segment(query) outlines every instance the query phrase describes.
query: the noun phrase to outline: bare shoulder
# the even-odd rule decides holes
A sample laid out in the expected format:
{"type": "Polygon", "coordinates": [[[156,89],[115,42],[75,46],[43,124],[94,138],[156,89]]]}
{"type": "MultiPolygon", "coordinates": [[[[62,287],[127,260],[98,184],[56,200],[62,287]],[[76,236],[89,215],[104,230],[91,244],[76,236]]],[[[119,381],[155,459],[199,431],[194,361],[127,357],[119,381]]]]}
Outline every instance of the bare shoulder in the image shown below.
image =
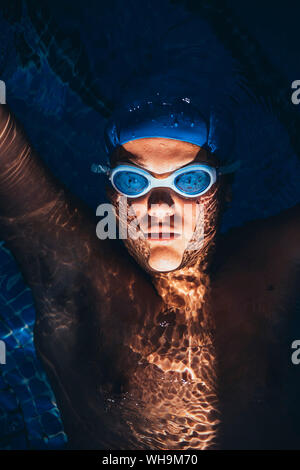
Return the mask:
{"type": "Polygon", "coordinates": [[[229,263],[232,269],[237,269],[240,271],[243,267],[247,270],[256,266],[260,270],[280,264],[281,269],[295,263],[299,259],[300,253],[300,247],[299,243],[300,235],[300,204],[292,207],[266,219],[258,219],[247,223],[240,227],[234,228],[220,238],[216,256],[216,265],[220,268],[224,267],[229,263]]]}
{"type": "Polygon", "coordinates": [[[292,260],[299,261],[300,253],[300,246],[299,242],[300,238],[300,204],[298,204],[289,209],[284,211],[277,216],[278,222],[278,235],[281,240],[282,244],[282,250],[287,259],[292,260]]]}
{"type": "Polygon", "coordinates": [[[300,256],[299,237],[300,226],[299,219],[300,204],[266,219],[252,221],[241,227],[234,228],[222,237],[217,248],[212,273],[213,299],[214,307],[225,326],[227,322],[239,325],[243,322],[243,328],[252,325],[256,317],[258,325],[265,321],[275,323],[285,316],[286,320],[295,310],[299,288],[299,260],[300,256]]]}
{"type": "MultiPolygon", "coordinates": [[[[221,238],[216,253],[213,275],[211,300],[216,320],[216,335],[219,354],[220,369],[224,376],[222,380],[222,394],[227,407],[229,436],[233,428],[238,429],[236,438],[248,445],[249,436],[239,434],[245,429],[244,420],[251,430],[251,422],[253,418],[253,429],[264,429],[262,434],[257,433],[257,446],[266,441],[266,434],[270,440],[270,446],[281,439],[279,445],[294,445],[294,440],[299,438],[299,433],[294,425],[297,421],[290,418],[300,415],[300,410],[297,402],[300,376],[298,370],[291,362],[291,344],[299,335],[299,285],[300,279],[299,260],[300,256],[299,239],[300,222],[299,218],[300,204],[269,218],[250,222],[241,227],[232,229],[221,238]],[[280,435],[279,429],[285,429],[285,434],[280,435]],[[247,410],[248,414],[243,415],[243,410],[247,410]],[[259,418],[262,424],[258,426],[259,418]]],[[[250,446],[254,446],[251,433],[250,446]]]]}

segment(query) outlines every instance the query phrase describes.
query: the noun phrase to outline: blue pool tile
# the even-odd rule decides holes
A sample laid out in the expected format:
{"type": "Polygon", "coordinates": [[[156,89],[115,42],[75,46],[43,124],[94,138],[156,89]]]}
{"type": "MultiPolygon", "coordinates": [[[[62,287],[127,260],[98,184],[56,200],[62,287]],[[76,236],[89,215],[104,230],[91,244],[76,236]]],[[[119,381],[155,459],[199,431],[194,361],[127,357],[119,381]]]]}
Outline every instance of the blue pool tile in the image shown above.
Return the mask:
{"type": "Polygon", "coordinates": [[[43,428],[41,424],[39,416],[26,422],[26,426],[28,431],[28,433],[31,439],[40,439],[43,433],[43,428]]]}
{"type": "Polygon", "coordinates": [[[21,365],[20,363],[19,369],[22,374],[25,378],[30,378],[34,376],[35,374],[36,369],[31,361],[24,361],[21,365]]]}
{"type": "Polygon", "coordinates": [[[6,372],[5,370],[4,375],[4,377],[7,382],[10,386],[14,386],[20,384],[18,383],[22,382],[22,377],[17,369],[13,369],[12,371],[6,372]]]}
{"type": "Polygon", "coordinates": [[[52,437],[49,437],[48,442],[48,448],[53,449],[62,449],[66,446],[67,438],[66,440],[66,435],[62,432],[61,432],[56,435],[52,437]]]}
{"type": "Polygon", "coordinates": [[[42,395],[35,398],[35,403],[38,410],[41,414],[44,411],[48,411],[52,410],[54,405],[48,395],[42,395]]]}
{"type": "Polygon", "coordinates": [[[36,378],[33,378],[30,383],[30,388],[32,392],[35,396],[43,394],[43,393],[48,391],[46,384],[43,381],[36,378]]]}
{"type": "Polygon", "coordinates": [[[26,437],[24,433],[18,433],[18,434],[11,437],[10,440],[10,449],[17,450],[27,450],[28,448],[28,443],[26,437]]]}
{"type": "Polygon", "coordinates": [[[35,320],[35,314],[34,310],[33,305],[28,305],[23,309],[21,313],[23,318],[27,325],[32,326],[35,320]]]}
{"type": "Polygon", "coordinates": [[[0,423],[1,435],[9,435],[24,431],[25,427],[23,419],[19,413],[9,413],[3,416],[2,417],[0,412],[0,423]]]}
{"type": "Polygon", "coordinates": [[[28,401],[23,403],[22,404],[22,410],[25,420],[28,420],[33,418],[37,416],[38,414],[37,408],[36,407],[33,401],[28,401]]]}
{"type": "Polygon", "coordinates": [[[19,293],[19,295],[18,295],[9,301],[9,305],[16,313],[21,312],[24,306],[30,303],[32,303],[32,298],[31,298],[29,293],[28,290],[24,290],[23,292],[19,293]]]}
{"type": "Polygon", "coordinates": [[[1,370],[0,372],[0,390],[4,389],[7,386],[2,376],[1,370]]]}
{"type": "Polygon", "coordinates": [[[10,412],[11,411],[16,410],[17,406],[18,408],[18,403],[15,394],[10,390],[3,390],[5,391],[0,391],[0,407],[10,412]]]}
{"type": "Polygon", "coordinates": [[[61,429],[61,428],[57,420],[57,417],[51,413],[47,412],[41,416],[41,420],[43,425],[45,429],[47,429],[49,434],[57,434],[61,429]]]}
{"type": "Polygon", "coordinates": [[[18,398],[21,402],[26,402],[24,401],[32,400],[32,395],[28,386],[29,385],[22,384],[14,386],[14,389],[18,398]]]}
{"type": "Polygon", "coordinates": [[[31,438],[31,436],[29,436],[29,442],[30,440],[29,448],[33,450],[46,450],[49,448],[47,443],[45,443],[42,437],[42,436],[38,438],[31,438]]]}
{"type": "MultiPolygon", "coordinates": [[[[17,341],[15,337],[10,333],[9,335],[3,337],[4,340],[8,348],[9,346],[12,350],[13,349],[19,346],[19,341],[17,341]]],[[[0,337],[1,339],[1,335],[0,333],[0,337]]]]}
{"type": "Polygon", "coordinates": [[[2,320],[1,322],[1,317],[0,316],[0,339],[4,339],[9,335],[12,333],[11,327],[10,329],[2,320]]]}

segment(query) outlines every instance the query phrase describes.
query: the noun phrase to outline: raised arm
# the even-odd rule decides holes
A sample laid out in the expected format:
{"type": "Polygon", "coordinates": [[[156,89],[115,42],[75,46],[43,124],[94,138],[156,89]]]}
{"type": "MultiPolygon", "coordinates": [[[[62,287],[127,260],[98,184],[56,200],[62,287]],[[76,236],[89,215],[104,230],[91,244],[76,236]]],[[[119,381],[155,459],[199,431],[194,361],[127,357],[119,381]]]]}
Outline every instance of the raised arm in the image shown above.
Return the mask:
{"type": "Polygon", "coordinates": [[[43,213],[42,209],[49,208],[54,205],[61,195],[62,188],[55,179],[51,176],[49,171],[38,157],[29,143],[21,126],[9,109],[7,105],[0,105],[0,217],[16,218],[32,216],[35,211],[43,213]]]}
{"type": "Polygon", "coordinates": [[[62,272],[61,277],[64,276],[62,266],[71,266],[80,265],[87,257],[88,238],[95,235],[95,221],[89,212],[51,173],[29,143],[21,126],[6,105],[0,105],[0,239],[4,239],[18,262],[27,281],[31,286],[36,285],[40,287],[43,280],[42,274],[56,272],[59,279],[59,268],[62,272]],[[77,241],[80,235],[81,243],[77,241]]]}

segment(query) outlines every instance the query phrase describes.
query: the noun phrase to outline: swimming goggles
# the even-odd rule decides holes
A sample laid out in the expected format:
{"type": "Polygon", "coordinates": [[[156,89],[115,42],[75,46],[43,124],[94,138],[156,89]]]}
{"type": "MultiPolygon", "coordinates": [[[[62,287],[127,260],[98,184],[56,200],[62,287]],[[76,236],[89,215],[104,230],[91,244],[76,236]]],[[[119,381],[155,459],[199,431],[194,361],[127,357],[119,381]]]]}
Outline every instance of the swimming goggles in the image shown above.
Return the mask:
{"type": "Polygon", "coordinates": [[[207,192],[216,181],[217,177],[221,172],[220,170],[208,165],[195,163],[186,166],[175,171],[166,178],[157,178],[153,176],[145,170],[132,165],[119,165],[111,170],[108,176],[113,187],[121,194],[131,198],[135,198],[143,196],[148,193],[151,189],[158,188],[168,188],[180,195],[187,198],[195,198],[207,192]]]}

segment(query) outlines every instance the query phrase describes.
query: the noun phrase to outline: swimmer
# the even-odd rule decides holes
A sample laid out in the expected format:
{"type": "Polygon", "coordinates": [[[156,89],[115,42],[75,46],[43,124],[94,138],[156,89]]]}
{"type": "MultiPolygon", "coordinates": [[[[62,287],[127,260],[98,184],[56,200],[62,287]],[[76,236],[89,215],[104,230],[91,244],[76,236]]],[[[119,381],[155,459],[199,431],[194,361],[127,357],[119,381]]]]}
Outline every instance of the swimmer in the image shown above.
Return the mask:
{"type": "Polygon", "coordinates": [[[230,200],[233,164],[223,161],[227,143],[218,138],[223,128],[208,127],[198,110],[177,100],[166,111],[162,104],[143,103],[136,110],[118,112],[108,124],[105,136],[108,164],[106,169],[108,198],[116,208],[125,196],[127,208],[125,224],[129,232],[133,220],[137,238],[99,240],[96,234],[98,218],[53,176],[28,141],[24,132],[6,104],[0,106],[0,233],[17,261],[24,278],[32,291],[36,312],[34,337],[36,349],[52,385],[71,449],[152,449],[167,450],[245,448],[296,448],[300,441],[296,418],[297,414],[293,392],[298,382],[295,367],[290,374],[290,331],[296,306],[299,257],[299,205],[267,219],[252,222],[220,236],[219,229],[222,214],[230,200]],[[174,116],[173,110],[179,117],[176,126],[169,125],[174,116]],[[293,380],[288,388],[286,379],[293,380]]]}

